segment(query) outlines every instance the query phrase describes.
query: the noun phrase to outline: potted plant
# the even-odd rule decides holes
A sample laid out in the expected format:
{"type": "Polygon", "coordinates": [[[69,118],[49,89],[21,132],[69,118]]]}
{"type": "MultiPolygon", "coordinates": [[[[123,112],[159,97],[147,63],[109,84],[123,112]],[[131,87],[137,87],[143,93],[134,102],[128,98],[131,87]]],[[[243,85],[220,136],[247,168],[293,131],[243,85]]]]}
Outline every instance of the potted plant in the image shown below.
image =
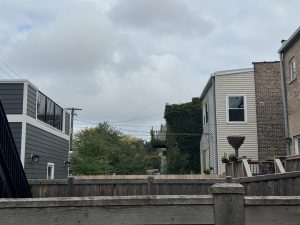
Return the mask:
{"type": "Polygon", "coordinates": [[[229,157],[228,157],[230,162],[234,162],[238,160],[238,157],[234,154],[230,154],[229,157]]]}

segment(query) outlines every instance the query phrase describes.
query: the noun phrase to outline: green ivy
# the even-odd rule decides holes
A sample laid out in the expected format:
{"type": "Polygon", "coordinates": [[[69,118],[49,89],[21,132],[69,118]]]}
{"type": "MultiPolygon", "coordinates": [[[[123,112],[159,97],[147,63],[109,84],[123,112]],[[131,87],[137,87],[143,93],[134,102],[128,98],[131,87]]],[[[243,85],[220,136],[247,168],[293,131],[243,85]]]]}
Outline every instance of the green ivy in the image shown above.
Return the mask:
{"type": "Polygon", "coordinates": [[[202,133],[202,104],[200,98],[193,98],[192,102],[181,104],[166,105],[164,117],[166,121],[167,127],[166,141],[167,149],[167,172],[171,174],[198,173],[200,172],[200,141],[202,133]]]}

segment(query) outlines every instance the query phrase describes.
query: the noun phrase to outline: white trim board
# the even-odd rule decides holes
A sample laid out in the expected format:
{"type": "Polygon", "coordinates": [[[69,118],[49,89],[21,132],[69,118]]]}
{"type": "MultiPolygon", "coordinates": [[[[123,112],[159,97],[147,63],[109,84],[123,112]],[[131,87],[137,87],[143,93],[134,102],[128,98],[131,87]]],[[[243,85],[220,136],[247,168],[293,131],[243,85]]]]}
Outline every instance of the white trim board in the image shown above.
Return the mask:
{"type": "Polygon", "coordinates": [[[8,122],[16,122],[27,123],[31,125],[41,129],[47,132],[64,139],[69,141],[70,139],[69,135],[67,135],[63,133],[55,128],[50,126],[43,122],[33,118],[27,115],[23,115],[11,114],[12,115],[7,115],[8,122]]]}

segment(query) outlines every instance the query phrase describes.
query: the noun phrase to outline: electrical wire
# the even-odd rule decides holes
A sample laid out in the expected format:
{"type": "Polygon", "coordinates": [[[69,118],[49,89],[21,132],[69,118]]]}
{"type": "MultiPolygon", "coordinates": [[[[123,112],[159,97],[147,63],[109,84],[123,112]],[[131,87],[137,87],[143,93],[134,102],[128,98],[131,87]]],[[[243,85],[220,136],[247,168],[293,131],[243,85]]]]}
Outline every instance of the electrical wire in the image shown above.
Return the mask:
{"type": "Polygon", "coordinates": [[[0,66],[0,70],[3,72],[12,79],[14,79],[14,77],[10,75],[7,71],[0,66]]]}
{"type": "Polygon", "coordinates": [[[10,66],[2,59],[0,57],[0,63],[1,61],[3,65],[4,64],[9,70],[15,74],[18,78],[23,79],[23,77],[18,73],[17,73],[15,69],[14,69],[10,66]]]}

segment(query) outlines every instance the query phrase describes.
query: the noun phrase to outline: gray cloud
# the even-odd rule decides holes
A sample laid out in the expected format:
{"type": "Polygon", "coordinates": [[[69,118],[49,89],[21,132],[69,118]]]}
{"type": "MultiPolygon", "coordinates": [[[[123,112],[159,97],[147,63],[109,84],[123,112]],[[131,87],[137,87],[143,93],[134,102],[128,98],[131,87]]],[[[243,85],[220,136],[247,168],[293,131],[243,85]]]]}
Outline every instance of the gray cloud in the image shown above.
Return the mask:
{"type": "Polygon", "coordinates": [[[185,37],[197,35],[199,37],[204,36],[212,31],[214,27],[214,23],[210,20],[204,18],[200,15],[196,14],[192,14],[187,5],[180,1],[168,0],[161,1],[145,0],[142,1],[138,0],[130,0],[128,1],[121,1],[110,11],[110,17],[117,23],[121,25],[126,25],[134,28],[151,32],[155,31],[160,34],[185,36],[185,37]]]}
{"type": "MultiPolygon", "coordinates": [[[[82,108],[77,119],[88,121],[120,121],[160,113],[161,115],[131,122],[132,125],[146,126],[143,131],[148,131],[152,125],[158,126],[163,121],[162,117],[165,103],[181,103],[190,101],[192,97],[200,95],[210,73],[218,70],[242,68],[251,66],[252,61],[278,60],[277,50],[280,46],[280,40],[287,37],[298,27],[300,2],[292,0],[287,2],[275,0],[264,0],[259,2],[231,0],[227,1],[203,0],[105,0],[101,1],[91,0],[36,1],[4,0],[0,4],[0,57],[31,81],[50,97],[63,106],[74,106],[82,108]]],[[[89,125],[77,123],[78,127],[89,125]]],[[[144,133],[134,133],[142,136],[144,133]]]]}

